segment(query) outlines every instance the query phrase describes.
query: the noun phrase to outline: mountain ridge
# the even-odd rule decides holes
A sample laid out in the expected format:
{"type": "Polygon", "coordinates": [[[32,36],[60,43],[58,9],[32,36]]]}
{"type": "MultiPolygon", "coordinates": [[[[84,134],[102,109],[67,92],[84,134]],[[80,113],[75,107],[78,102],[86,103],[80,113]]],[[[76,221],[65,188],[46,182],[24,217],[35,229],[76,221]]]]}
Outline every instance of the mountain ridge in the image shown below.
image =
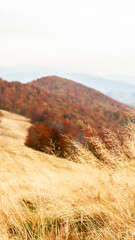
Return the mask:
{"type": "MultiPolygon", "coordinates": [[[[42,87],[40,88],[46,89],[52,92],[52,90],[56,91],[52,93],[59,94],[59,92],[57,86],[56,87],[54,90],[54,86],[53,87],[51,81],[53,81],[53,85],[55,80],[55,84],[57,85],[57,82],[61,81],[61,83],[64,83],[66,88],[68,87],[68,86],[67,82],[68,83],[72,84],[72,86],[75,86],[75,82],[76,84],[76,89],[80,90],[79,87],[82,88],[83,88],[84,91],[91,91],[91,93],[94,92],[98,94],[101,94],[99,95],[105,97],[106,100],[110,100],[112,98],[108,96],[98,90],[94,88],[90,87],[87,86],[82,83],[76,82],[70,79],[56,76],[57,75],[52,75],[54,76],[50,76],[39,78],[38,79],[33,81],[27,84],[33,85],[37,87],[42,87]],[[50,80],[50,84],[49,82],[50,80]]],[[[118,101],[114,99],[112,99],[113,101],[118,103],[118,101]]],[[[64,86],[59,87],[61,88],[64,86]]],[[[68,93],[68,91],[65,92],[68,93]]],[[[60,94],[61,96],[61,91],[60,94]]],[[[123,104],[122,102],[121,104],[123,104]]],[[[124,105],[126,105],[125,103],[124,105]]],[[[129,107],[128,105],[127,107],[129,107]]]]}
{"type": "MultiPolygon", "coordinates": [[[[74,81],[82,83],[82,84],[95,89],[116,100],[124,103],[130,105],[135,102],[135,96],[134,98],[135,90],[135,77],[116,76],[108,77],[102,77],[94,75],[82,73],[59,73],[59,74],[55,72],[55,75],[60,75],[60,76],[65,78],[74,80],[74,81]]],[[[40,78],[43,76],[50,75],[53,73],[54,76],[54,71],[51,71],[51,72],[46,69],[42,68],[30,67],[19,66],[17,67],[0,67],[0,72],[2,77],[10,81],[16,80],[25,83],[31,82],[33,78],[34,79],[40,78]]]]}
{"type": "Polygon", "coordinates": [[[72,73],[74,74],[66,74],[66,76],[70,78],[71,77],[74,81],[82,83],[86,86],[94,88],[108,96],[120,102],[122,102],[126,104],[132,105],[132,102],[135,102],[135,84],[131,83],[128,83],[121,80],[118,81],[110,79],[109,80],[105,78],[97,77],[90,75],[80,74],[76,74],[72,73]]]}

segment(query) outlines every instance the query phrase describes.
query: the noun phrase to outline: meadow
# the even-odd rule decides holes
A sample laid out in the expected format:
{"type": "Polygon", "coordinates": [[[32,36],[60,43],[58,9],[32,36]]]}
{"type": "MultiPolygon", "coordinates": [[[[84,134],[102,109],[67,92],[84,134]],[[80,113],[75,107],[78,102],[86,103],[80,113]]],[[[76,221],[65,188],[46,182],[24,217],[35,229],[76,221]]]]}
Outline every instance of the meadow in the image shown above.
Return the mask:
{"type": "Polygon", "coordinates": [[[135,238],[135,185],[134,126],[131,129],[133,138],[127,139],[127,143],[120,152],[104,148],[98,139],[92,139],[96,147],[96,151],[101,152],[102,157],[102,161],[97,158],[94,154],[81,144],[75,143],[76,151],[75,156],[71,155],[69,159],[58,158],[57,156],[51,155],[28,148],[24,144],[28,129],[31,125],[29,119],[6,111],[2,111],[0,126],[0,239],[5,240],[9,239],[28,240],[32,239],[49,240],[73,240],[78,239],[111,240],[118,239],[122,240],[127,239],[131,240],[135,238]]]}

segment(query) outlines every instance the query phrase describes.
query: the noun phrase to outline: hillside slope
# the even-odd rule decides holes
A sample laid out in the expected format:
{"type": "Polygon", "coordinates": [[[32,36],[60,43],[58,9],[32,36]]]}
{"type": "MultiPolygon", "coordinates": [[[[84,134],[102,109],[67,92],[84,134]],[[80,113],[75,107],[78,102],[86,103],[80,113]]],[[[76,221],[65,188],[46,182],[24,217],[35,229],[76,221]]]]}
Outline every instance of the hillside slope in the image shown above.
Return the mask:
{"type": "MultiPolygon", "coordinates": [[[[63,162],[61,158],[56,158],[55,156],[51,156],[45,153],[39,152],[25,146],[25,141],[28,131],[29,127],[31,126],[30,119],[27,118],[20,115],[1,110],[2,116],[0,116],[0,147],[1,171],[3,170],[2,166],[3,166],[8,163],[12,165],[12,162],[16,167],[12,169],[13,173],[18,166],[18,170],[20,171],[23,164],[36,164],[36,162],[45,162],[42,164],[45,164],[49,172],[49,169],[53,171],[53,166],[62,168],[60,167],[66,168],[66,163],[70,163],[64,159],[64,161],[63,162]]],[[[23,169],[22,167],[22,172],[25,176],[26,172],[23,173],[23,169]]],[[[14,179],[10,178],[12,179],[8,179],[9,181],[14,179]]],[[[3,174],[0,174],[1,178],[3,174]]]]}
{"type": "Polygon", "coordinates": [[[85,85],[86,86],[96,89],[101,92],[110,97],[120,102],[131,105],[135,102],[135,84],[128,83],[129,81],[135,82],[135,78],[131,78],[131,79],[127,77],[126,78],[122,77],[114,77],[114,80],[112,77],[112,80],[108,79],[106,79],[89,75],[81,74],[67,74],[66,77],[73,80],[81,83],[85,85]],[[127,83],[126,82],[124,82],[126,79],[127,83]]]}
{"type": "Polygon", "coordinates": [[[84,85],[77,83],[71,80],[55,76],[51,76],[47,77],[43,77],[31,82],[29,85],[39,87],[42,89],[48,90],[51,94],[55,94],[59,96],[64,97],[69,96],[72,100],[78,104],[80,103],[80,104],[91,107],[91,109],[95,109],[94,108],[97,103],[97,109],[100,104],[101,104],[102,107],[106,108],[110,108],[112,111],[121,109],[121,111],[126,109],[126,105],[118,102],[118,101],[113,100],[100,92],[92,88],[84,86],[84,85]]]}
{"type": "Polygon", "coordinates": [[[91,240],[94,238],[99,240],[116,239],[132,239],[135,235],[134,229],[135,225],[134,211],[135,187],[135,166],[134,161],[126,162],[121,162],[119,166],[112,168],[99,164],[97,159],[84,150],[81,156],[83,164],[76,163],[27,148],[24,144],[25,138],[30,124],[29,120],[21,116],[4,111],[2,111],[3,116],[0,119],[0,199],[0,239],[9,240],[25,240],[48,239],[52,240],[56,239],[61,240],[68,239],[72,240],[77,239],[82,239],[91,240]],[[85,156],[90,162],[85,163],[85,156]]]}
{"type": "Polygon", "coordinates": [[[131,108],[112,99],[95,90],[76,83],[72,81],[54,76],[39,79],[28,84],[22,84],[18,82],[7,82],[0,79],[0,108],[13,112],[18,113],[31,118],[33,124],[29,131],[29,133],[26,142],[27,145],[38,150],[49,152],[52,151],[52,146],[49,139],[52,139],[52,141],[55,146],[56,150],[60,150],[61,157],[68,148],[68,144],[64,140],[63,134],[82,143],[84,134],[78,121],[83,121],[87,125],[89,125],[99,132],[102,127],[112,128],[115,132],[119,124],[123,124],[123,121],[127,119],[127,114],[131,109],[131,108]]]}

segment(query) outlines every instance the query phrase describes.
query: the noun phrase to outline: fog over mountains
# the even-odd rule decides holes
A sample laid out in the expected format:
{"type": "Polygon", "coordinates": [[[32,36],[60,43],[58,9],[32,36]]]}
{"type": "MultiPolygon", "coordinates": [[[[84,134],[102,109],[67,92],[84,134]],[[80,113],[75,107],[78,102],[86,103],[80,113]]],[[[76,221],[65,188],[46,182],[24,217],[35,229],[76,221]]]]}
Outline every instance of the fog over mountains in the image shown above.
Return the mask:
{"type": "MultiPolygon", "coordinates": [[[[38,69],[33,70],[33,68],[20,67],[14,68],[16,67],[0,67],[0,77],[7,80],[12,81],[19,81],[25,83],[47,75],[59,75],[59,76],[68,78],[87,86],[95,89],[118,101],[131,105],[135,105],[135,84],[128,83],[128,78],[126,78],[126,83],[124,77],[117,77],[116,81],[116,77],[112,77],[113,80],[103,78],[95,76],[83,74],[73,73],[63,73],[44,70],[44,68],[37,70],[38,69]]],[[[135,82],[133,78],[132,77],[132,82],[135,82]]],[[[130,83],[130,79],[129,77],[129,81],[130,83]]]]}
{"type": "Polygon", "coordinates": [[[119,81],[115,81],[106,79],[103,78],[90,75],[78,74],[66,74],[68,75],[66,76],[75,81],[81,82],[83,84],[93,88],[99,88],[96,90],[98,90],[104,93],[111,92],[130,92],[135,91],[135,85],[133,85],[123,82],[119,81]]]}
{"type": "Polygon", "coordinates": [[[135,85],[133,84],[128,83],[120,81],[115,81],[102,78],[94,76],[81,74],[68,74],[65,76],[73,80],[81,83],[89,87],[96,89],[101,92],[114,99],[127,104],[134,105],[135,105],[135,85]]]}

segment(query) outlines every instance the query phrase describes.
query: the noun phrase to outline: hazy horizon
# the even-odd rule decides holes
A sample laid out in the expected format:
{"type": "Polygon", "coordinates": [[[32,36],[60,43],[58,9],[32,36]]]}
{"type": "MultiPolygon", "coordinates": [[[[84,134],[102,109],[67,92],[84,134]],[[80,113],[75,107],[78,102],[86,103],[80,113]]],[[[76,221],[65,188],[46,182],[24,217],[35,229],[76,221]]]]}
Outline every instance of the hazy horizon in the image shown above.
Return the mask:
{"type": "Polygon", "coordinates": [[[119,75],[120,76],[110,76],[98,75],[94,75],[90,73],[76,72],[66,72],[58,70],[59,71],[54,71],[50,69],[41,68],[29,66],[19,66],[1,67],[0,65],[0,77],[8,81],[19,81],[23,83],[29,82],[38,78],[42,77],[55,75],[61,77],[68,78],[74,81],[75,81],[79,82],[79,77],[78,80],[76,78],[72,79],[72,76],[76,75],[77,76],[83,76],[97,78],[115,82],[127,83],[130,85],[135,85],[135,78],[133,75],[132,77],[119,75]]]}
{"type": "Polygon", "coordinates": [[[29,69],[32,65],[36,72],[38,69],[47,69],[48,72],[57,73],[80,73],[102,77],[108,79],[117,76],[125,76],[122,78],[129,78],[131,83],[135,83],[135,70],[134,66],[135,60],[135,33],[134,29],[135,25],[135,13],[134,15],[135,3],[133,0],[126,1],[118,0],[111,1],[103,0],[104,1],[97,0],[93,1],[85,0],[64,1],[60,0],[55,1],[53,0],[30,0],[26,1],[18,0],[1,0],[0,3],[0,53],[1,57],[0,62],[0,66],[9,68],[15,66],[27,66],[29,69]]]}

